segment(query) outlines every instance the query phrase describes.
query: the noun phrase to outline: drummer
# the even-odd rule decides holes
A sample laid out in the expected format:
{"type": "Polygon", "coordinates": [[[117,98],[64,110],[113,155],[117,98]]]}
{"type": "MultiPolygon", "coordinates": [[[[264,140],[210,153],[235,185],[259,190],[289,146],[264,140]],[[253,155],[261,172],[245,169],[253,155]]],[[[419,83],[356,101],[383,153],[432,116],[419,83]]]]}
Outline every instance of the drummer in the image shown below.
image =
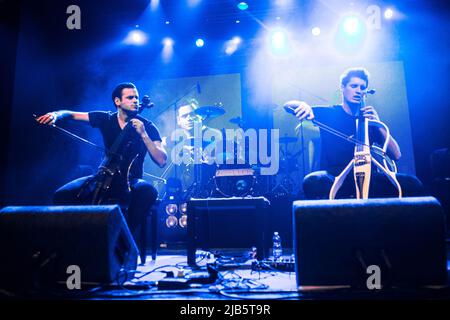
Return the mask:
{"type": "MultiPolygon", "coordinates": [[[[183,102],[177,110],[177,124],[179,128],[185,131],[185,135],[184,136],[190,139],[190,143],[185,143],[184,150],[188,149],[188,153],[191,155],[190,163],[185,163],[181,167],[181,174],[184,187],[189,187],[195,180],[193,167],[191,166],[194,162],[194,127],[200,123],[202,124],[202,137],[203,139],[203,134],[206,130],[215,131],[218,135],[222,135],[220,131],[216,129],[208,127],[205,123],[206,119],[197,114],[195,110],[198,110],[198,103],[194,98],[183,102]]],[[[210,166],[205,164],[212,164],[215,159],[208,159],[209,155],[203,154],[201,158],[204,165],[202,165],[202,175],[200,184],[205,187],[209,180],[215,172],[215,166],[210,166]]],[[[202,150],[212,143],[214,142],[202,139],[202,150]]]]}

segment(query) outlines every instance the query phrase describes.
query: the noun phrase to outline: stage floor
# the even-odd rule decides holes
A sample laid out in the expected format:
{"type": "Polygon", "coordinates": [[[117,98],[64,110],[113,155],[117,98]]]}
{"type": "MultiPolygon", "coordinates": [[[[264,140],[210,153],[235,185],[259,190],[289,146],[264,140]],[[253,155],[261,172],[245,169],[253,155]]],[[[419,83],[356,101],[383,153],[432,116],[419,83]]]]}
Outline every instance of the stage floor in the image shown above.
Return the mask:
{"type": "MultiPolygon", "coordinates": [[[[124,282],[124,285],[106,288],[98,288],[90,291],[83,299],[103,299],[162,300],[285,300],[336,300],[359,299],[450,299],[450,286],[415,289],[409,289],[357,290],[346,287],[304,287],[299,290],[297,289],[295,272],[281,271],[268,267],[256,270],[255,266],[251,268],[251,262],[243,263],[237,263],[237,267],[233,268],[233,261],[224,256],[225,262],[218,274],[218,280],[212,283],[213,280],[201,277],[207,277],[206,264],[213,261],[212,257],[198,259],[198,269],[188,267],[185,251],[178,251],[172,252],[168,251],[158,255],[154,262],[148,255],[146,265],[139,265],[134,279],[124,282]],[[194,282],[210,282],[208,283],[195,283],[188,285],[183,282],[183,278],[198,279],[194,282]]],[[[447,262],[447,269],[450,277],[450,261],[447,262]]],[[[234,262],[241,260],[238,256],[234,262]]],[[[286,261],[290,256],[285,256],[286,261]]]]}

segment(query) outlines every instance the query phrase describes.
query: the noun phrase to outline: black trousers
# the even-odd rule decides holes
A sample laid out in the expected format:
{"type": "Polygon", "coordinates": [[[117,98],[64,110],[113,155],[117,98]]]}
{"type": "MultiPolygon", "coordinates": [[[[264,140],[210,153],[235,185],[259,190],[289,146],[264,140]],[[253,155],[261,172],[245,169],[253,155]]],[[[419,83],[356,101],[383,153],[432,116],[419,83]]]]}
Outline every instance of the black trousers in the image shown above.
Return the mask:
{"type": "MultiPolygon", "coordinates": [[[[117,192],[106,204],[119,204],[128,208],[128,209],[124,215],[127,221],[128,226],[135,240],[137,240],[141,230],[141,226],[145,225],[145,220],[158,195],[157,190],[149,183],[141,179],[134,179],[130,185],[132,191],[128,194],[121,192],[120,197],[117,197],[117,192]]],[[[80,191],[88,180],[92,179],[94,176],[86,176],[72,181],[64,185],[55,192],[53,201],[55,205],[80,205],[87,204],[84,200],[79,198],[80,191]]]]}
{"type": "MultiPolygon", "coordinates": [[[[326,171],[317,171],[306,175],[303,181],[303,189],[306,199],[312,200],[317,199],[328,199],[330,191],[336,177],[326,171]]],[[[372,170],[370,183],[369,194],[369,198],[375,198],[398,197],[398,191],[385,175],[376,171],[372,170]]],[[[403,197],[407,197],[424,196],[425,194],[423,185],[417,177],[406,174],[397,173],[396,176],[399,183],[402,189],[403,197]]],[[[347,176],[343,184],[337,193],[335,198],[356,198],[356,189],[352,171],[347,176]]]]}

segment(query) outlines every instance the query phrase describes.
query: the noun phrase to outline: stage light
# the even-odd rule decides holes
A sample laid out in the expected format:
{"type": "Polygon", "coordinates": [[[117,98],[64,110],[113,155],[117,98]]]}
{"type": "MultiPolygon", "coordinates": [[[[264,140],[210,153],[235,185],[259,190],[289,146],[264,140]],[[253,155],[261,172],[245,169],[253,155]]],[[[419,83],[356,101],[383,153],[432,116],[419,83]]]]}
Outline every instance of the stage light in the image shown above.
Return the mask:
{"type": "Polygon", "coordinates": [[[339,31],[336,35],[335,42],[335,47],[341,52],[347,55],[352,54],[357,54],[364,45],[365,43],[367,31],[367,26],[364,20],[355,14],[349,14],[344,16],[339,24],[339,31]]]}
{"type": "Polygon", "coordinates": [[[172,215],[166,218],[166,226],[169,228],[173,228],[177,226],[178,224],[178,219],[174,216],[172,215]]]}
{"type": "Polygon", "coordinates": [[[187,203],[181,203],[179,207],[180,208],[180,212],[183,214],[186,214],[187,210],[187,203]]]}
{"type": "Polygon", "coordinates": [[[293,0],[275,0],[274,3],[277,6],[282,7],[286,7],[292,4],[293,2],[293,0]]]}
{"type": "Polygon", "coordinates": [[[159,6],[159,2],[161,1],[158,0],[151,0],[150,3],[151,11],[155,11],[157,10],[159,6]]]}
{"type": "Polygon", "coordinates": [[[385,10],[384,15],[385,19],[391,19],[393,17],[394,13],[395,12],[391,9],[389,8],[385,10]]]}
{"type": "Polygon", "coordinates": [[[287,33],[283,30],[278,29],[271,32],[270,37],[270,45],[273,53],[280,54],[284,53],[288,51],[288,38],[287,33]]]}
{"type": "Polygon", "coordinates": [[[188,0],[188,6],[190,7],[194,7],[198,5],[201,1],[202,0],[188,0]]]}
{"type": "Polygon", "coordinates": [[[173,55],[173,48],[174,42],[172,38],[168,37],[167,37],[162,40],[163,47],[162,54],[162,58],[165,63],[169,62],[173,55]]]}
{"type": "Polygon", "coordinates": [[[230,40],[226,42],[225,47],[225,53],[228,55],[232,55],[238,48],[242,41],[242,39],[241,38],[236,36],[237,37],[234,37],[230,40]]]}
{"type": "Polygon", "coordinates": [[[165,24],[168,25],[170,24],[170,21],[166,20],[168,21],[165,21],[165,24]]]}
{"type": "Polygon", "coordinates": [[[169,46],[169,47],[173,46],[174,42],[172,38],[168,37],[167,37],[163,39],[163,45],[165,46],[169,46]]]}
{"type": "Polygon", "coordinates": [[[132,45],[142,45],[146,43],[148,38],[146,34],[140,30],[134,30],[130,31],[124,41],[125,44],[132,45]]]}
{"type": "Polygon", "coordinates": [[[241,10],[243,11],[248,9],[249,6],[248,5],[246,2],[241,2],[237,4],[237,7],[241,10]]]}
{"type": "Polygon", "coordinates": [[[312,35],[317,36],[319,36],[321,32],[321,29],[318,27],[313,27],[311,31],[312,35]]]}
{"type": "Polygon", "coordinates": [[[177,204],[171,203],[166,205],[166,212],[168,215],[172,215],[176,214],[177,210],[178,212],[178,208],[177,204]]]}
{"type": "Polygon", "coordinates": [[[187,225],[187,215],[182,215],[179,220],[179,223],[180,227],[185,228],[187,225]]]}
{"type": "Polygon", "coordinates": [[[204,40],[200,38],[198,39],[197,39],[195,43],[198,48],[199,46],[199,48],[204,46],[204,40]]]}
{"type": "Polygon", "coordinates": [[[343,22],[343,28],[344,32],[351,36],[356,35],[359,33],[362,26],[361,25],[362,23],[358,17],[354,16],[350,16],[346,18],[345,18],[343,22]]]}
{"type": "Polygon", "coordinates": [[[240,20],[236,20],[235,23],[238,24],[240,23],[240,20]]]}

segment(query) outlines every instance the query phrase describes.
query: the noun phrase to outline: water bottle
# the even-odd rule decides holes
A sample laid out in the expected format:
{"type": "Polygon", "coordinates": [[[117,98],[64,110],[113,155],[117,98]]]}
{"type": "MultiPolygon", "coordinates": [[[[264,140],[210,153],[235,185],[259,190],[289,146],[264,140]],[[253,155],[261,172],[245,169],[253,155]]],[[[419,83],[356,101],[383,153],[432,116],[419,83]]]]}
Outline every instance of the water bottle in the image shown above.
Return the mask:
{"type": "Polygon", "coordinates": [[[281,238],[278,232],[274,232],[273,237],[273,250],[272,252],[274,261],[276,261],[280,260],[283,253],[282,251],[282,247],[281,238]]]}

